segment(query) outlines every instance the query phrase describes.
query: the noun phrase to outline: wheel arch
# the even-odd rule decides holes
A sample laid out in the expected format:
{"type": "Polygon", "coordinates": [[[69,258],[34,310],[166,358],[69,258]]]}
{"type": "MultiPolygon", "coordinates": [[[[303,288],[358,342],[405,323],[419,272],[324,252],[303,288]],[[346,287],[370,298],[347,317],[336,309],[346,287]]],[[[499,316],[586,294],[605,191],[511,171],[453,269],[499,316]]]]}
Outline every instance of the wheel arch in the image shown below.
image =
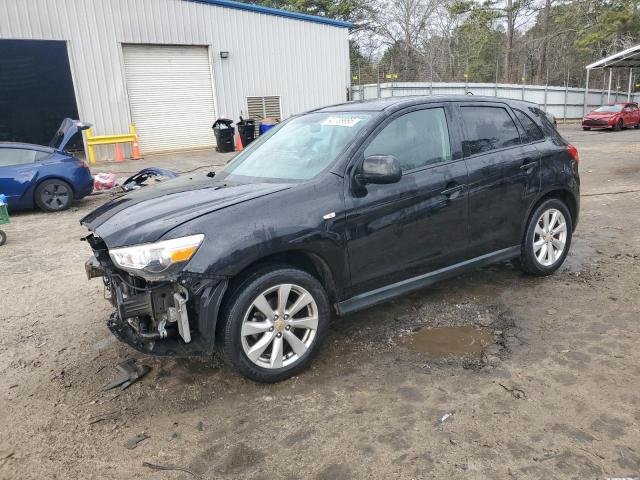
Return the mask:
{"type": "Polygon", "coordinates": [[[561,200],[566,204],[571,216],[573,232],[575,230],[578,217],[578,203],[573,193],[569,189],[563,188],[556,188],[540,194],[538,198],[531,205],[524,220],[521,230],[521,239],[523,238],[531,216],[537,207],[543,202],[549,199],[554,198],[561,200]]]}
{"type": "Polygon", "coordinates": [[[300,269],[311,275],[321,283],[327,292],[331,303],[335,303],[338,293],[338,289],[335,281],[334,274],[328,264],[321,256],[316,253],[305,250],[292,249],[274,253],[260,258],[243,267],[240,271],[230,278],[229,287],[225,294],[225,298],[233,290],[235,286],[252,273],[265,268],[271,265],[276,266],[287,266],[300,269]]]}

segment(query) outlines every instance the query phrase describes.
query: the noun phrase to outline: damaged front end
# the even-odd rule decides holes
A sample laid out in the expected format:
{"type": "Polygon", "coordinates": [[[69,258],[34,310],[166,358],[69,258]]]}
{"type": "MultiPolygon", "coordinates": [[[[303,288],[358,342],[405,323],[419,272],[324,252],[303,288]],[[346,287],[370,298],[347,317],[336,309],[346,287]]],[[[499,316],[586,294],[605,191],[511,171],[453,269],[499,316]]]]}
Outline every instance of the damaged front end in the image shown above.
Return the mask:
{"type": "Polygon", "coordinates": [[[167,267],[161,275],[150,270],[130,271],[135,268],[124,268],[115,261],[136,265],[136,252],[131,249],[115,249],[110,252],[103,240],[94,235],[89,235],[86,239],[93,249],[94,255],[87,260],[85,267],[88,278],[103,278],[106,297],[116,309],[108,319],[108,327],[116,337],[143,353],[172,356],[200,356],[212,354],[215,346],[215,327],[221,300],[227,285],[226,278],[209,277],[167,267]]]}

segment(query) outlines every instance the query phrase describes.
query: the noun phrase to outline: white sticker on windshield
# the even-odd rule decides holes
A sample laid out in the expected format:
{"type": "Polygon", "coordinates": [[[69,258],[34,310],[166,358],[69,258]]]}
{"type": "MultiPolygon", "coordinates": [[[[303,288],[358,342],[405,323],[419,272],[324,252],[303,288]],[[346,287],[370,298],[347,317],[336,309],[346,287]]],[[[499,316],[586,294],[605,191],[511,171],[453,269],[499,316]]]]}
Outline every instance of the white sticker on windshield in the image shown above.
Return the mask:
{"type": "Polygon", "coordinates": [[[353,117],[337,117],[331,116],[333,117],[329,117],[322,122],[322,125],[329,126],[335,126],[352,127],[362,120],[361,118],[353,117]]]}

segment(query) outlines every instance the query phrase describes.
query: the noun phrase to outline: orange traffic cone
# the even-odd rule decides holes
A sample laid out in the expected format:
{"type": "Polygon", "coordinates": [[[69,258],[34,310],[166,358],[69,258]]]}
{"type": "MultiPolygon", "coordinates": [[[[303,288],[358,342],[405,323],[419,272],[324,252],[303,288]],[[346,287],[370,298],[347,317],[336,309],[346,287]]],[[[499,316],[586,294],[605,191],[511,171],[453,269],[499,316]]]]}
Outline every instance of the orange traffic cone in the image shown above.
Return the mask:
{"type": "Polygon", "coordinates": [[[135,160],[140,160],[141,158],[141,154],[139,145],[136,139],[132,143],[132,159],[135,160]]]}
{"type": "Polygon", "coordinates": [[[115,146],[115,161],[118,162],[123,162],[124,160],[124,156],[121,147],[119,143],[116,143],[115,146]]]}
{"type": "Polygon", "coordinates": [[[243,150],[243,146],[240,134],[239,135],[239,131],[236,135],[235,150],[237,152],[241,151],[243,150]]]}

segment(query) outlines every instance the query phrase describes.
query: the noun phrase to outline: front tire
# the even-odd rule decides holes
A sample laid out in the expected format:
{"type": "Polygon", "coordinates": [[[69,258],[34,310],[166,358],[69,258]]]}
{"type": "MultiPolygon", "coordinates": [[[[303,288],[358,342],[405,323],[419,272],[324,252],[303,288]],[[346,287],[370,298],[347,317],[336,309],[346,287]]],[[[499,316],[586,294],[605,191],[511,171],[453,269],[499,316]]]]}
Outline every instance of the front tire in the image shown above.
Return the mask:
{"type": "Polygon", "coordinates": [[[71,204],[73,200],[73,190],[67,182],[57,179],[50,179],[41,183],[36,189],[34,197],[36,205],[45,212],[54,212],[66,210],[71,204]]]}
{"type": "Polygon", "coordinates": [[[0,231],[0,246],[4,245],[6,243],[7,237],[5,232],[1,230],[0,231]]]}
{"type": "Polygon", "coordinates": [[[585,131],[589,131],[592,129],[589,127],[583,127],[581,128],[585,131]]]}
{"type": "Polygon", "coordinates": [[[539,276],[545,276],[553,274],[563,263],[568,253],[571,243],[573,228],[572,217],[566,205],[559,199],[553,198],[544,201],[535,209],[529,220],[521,247],[521,253],[517,264],[526,273],[539,276]]]}
{"type": "Polygon", "coordinates": [[[268,383],[281,381],[297,374],[306,368],[317,354],[327,333],[330,317],[329,299],[323,287],[315,277],[301,270],[289,267],[279,266],[260,270],[253,273],[230,291],[230,296],[223,309],[218,337],[218,342],[225,360],[244,376],[254,381],[268,383]]]}
{"type": "Polygon", "coordinates": [[[621,118],[617,123],[615,127],[615,131],[621,131],[623,128],[623,121],[621,118]]]}

